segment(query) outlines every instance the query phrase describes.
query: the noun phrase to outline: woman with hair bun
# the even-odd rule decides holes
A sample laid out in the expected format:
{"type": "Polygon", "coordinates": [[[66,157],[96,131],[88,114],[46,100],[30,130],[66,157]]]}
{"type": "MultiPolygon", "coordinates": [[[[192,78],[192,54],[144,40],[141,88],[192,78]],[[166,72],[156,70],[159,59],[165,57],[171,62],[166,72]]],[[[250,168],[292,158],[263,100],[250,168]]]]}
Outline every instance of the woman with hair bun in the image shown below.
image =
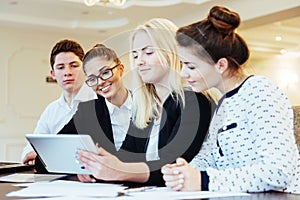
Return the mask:
{"type": "Polygon", "coordinates": [[[240,35],[235,32],[240,23],[240,18],[237,13],[220,6],[216,6],[211,9],[207,19],[179,28],[176,35],[176,39],[179,45],[179,55],[183,65],[180,75],[185,78],[195,92],[200,92],[213,87],[218,89],[223,95],[219,102],[211,122],[208,135],[199,153],[189,164],[183,158],[178,158],[175,164],[165,165],[161,170],[167,186],[175,190],[197,190],[257,192],[274,190],[288,192],[300,193],[300,159],[293,132],[293,112],[288,98],[271,80],[262,76],[245,74],[242,68],[249,58],[249,51],[246,43],[240,35]]]}

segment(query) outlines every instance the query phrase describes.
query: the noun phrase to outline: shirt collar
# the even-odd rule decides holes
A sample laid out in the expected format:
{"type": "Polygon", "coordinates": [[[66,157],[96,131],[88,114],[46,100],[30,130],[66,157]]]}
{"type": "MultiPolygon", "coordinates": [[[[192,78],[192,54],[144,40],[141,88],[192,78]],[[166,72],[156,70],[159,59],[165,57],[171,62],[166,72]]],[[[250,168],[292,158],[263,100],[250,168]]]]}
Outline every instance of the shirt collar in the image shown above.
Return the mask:
{"type": "MultiPolygon", "coordinates": [[[[131,111],[132,105],[132,97],[130,92],[128,90],[128,94],[127,98],[123,104],[120,108],[120,109],[122,108],[126,108],[126,109],[131,111]]],[[[118,107],[111,103],[106,99],[105,99],[110,115],[112,115],[117,108],[118,110],[118,107]]]]}
{"type": "Polygon", "coordinates": [[[217,105],[216,110],[217,112],[218,110],[219,109],[221,105],[224,100],[224,99],[229,98],[238,93],[240,89],[248,79],[254,76],[255,75],[251,75],[249,76],[236,88],[226,93],[226,94],[221,97],[217,105]]]}
{"type": "Polygon", "coordinates": [[[63,92],[58,100],[60,106],[63,106],[67,104],[64,97],[64,96],[63,92]]]}
{"type": "Polygon", "coordinates": [[[91,100],[96,99],[97,99],[97,95],[95,91],[90,87],[89,87],[85,84],[84,83],[78,92],[77,95],[76,94],[72,101],[77,101],[82,102],[91,100]]]}
{"type": "MultiPolygon", "coordinates": [[[[83,102],[95,99],[97,99],[97,95],[95,91],[91,88],[89,87],[85,84],[84,83],[78,92],[74,97],[72,100],[71,105],[68,107],[73,108],[74,106],[76,107],[79,102],[83,102]]],[[[66,105],[67,103],[64,97],[64,94],[62,93],[59,99],[59,104],[62,106],[66,105]]]]}

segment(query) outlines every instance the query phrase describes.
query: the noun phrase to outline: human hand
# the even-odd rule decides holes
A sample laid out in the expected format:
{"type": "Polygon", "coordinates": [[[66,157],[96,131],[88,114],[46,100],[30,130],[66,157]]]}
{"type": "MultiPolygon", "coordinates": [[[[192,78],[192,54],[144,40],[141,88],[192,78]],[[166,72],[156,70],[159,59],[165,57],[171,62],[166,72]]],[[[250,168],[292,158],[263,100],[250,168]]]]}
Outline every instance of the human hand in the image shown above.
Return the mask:
{"type": "MultiPolygon", "coordinates": [[[[119,180],[118,178],[120,174],[122,171],[122,162],[115,156],[111,154],[102,148],[98,148],[98,154],[91,152],[80,150],[78,153],[78,161],[84,166],[86,170],[90,171],[95,178],[103,180],[119,180]]],[[[80,178],[84,181],[89,181],[90,183],[90,179],[85,176],[78,175],[78,178],[80,178]]]]}
{"type": "Polygon", "coordinates": [[[37,155],[35,151],[30,151],[32,152],[27,153],[23,161],[23,164],[28,165],[34,165],[35,163],[35,159],[37,155]]]}
{"type": "Polygon", "coordinates": [[[77,174],[77,179],[78,177],[79,181],[88,183],[95,182],[97,181],[93,178],[92,177],[91,175],[87,174],[77,174]]]}
{"type": "Polygon", "coordinates": [[[168,164],[162,167],[161,171],[163,174],[163,178],[165,181],[166,186],[173,189],[173,190],[182,191],[194,191],[201,190],[201,175],[200,171],[199,171],[188,165],[188,164],[184,159],[180,158],[178,158],[175,164],[168,164]]]}

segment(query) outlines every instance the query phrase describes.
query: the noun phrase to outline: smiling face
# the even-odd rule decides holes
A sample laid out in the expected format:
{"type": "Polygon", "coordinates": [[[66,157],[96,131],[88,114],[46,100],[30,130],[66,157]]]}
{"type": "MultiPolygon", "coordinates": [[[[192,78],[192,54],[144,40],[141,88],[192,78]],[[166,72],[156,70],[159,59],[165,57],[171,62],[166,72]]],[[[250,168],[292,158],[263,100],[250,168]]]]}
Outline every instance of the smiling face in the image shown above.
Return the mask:
{"type": "Polygon", "coordinates": [[[145,31],[138,31],[135,35],[133,41],[133,51],[132,51],[135,67],[137,68],[138,72],[144,83],[161,84],[166,84],[167,82],[167,75],[169,68],[163,68],[163,67],[160,61],[157,52],[156,54],[157,49],[158,48],[154,47],[148,35],[145,31]]]}
{"type": "Polygon", "coordinates": [[[217,66],[204,61],[204,59],[200,59],[191,48],[187,47],[183,47],[179,46],[178,48],[179,56],[183,64],[182,69],[180,73],[181,77],[186,79],[188,83],[192,88],[192,90],[196,92],[200,92],[204,91],[213,87],[215,87],[219,89],[222,87],[222,78],[220,74],[217,69],[217,66]]]}
{"type": "Polygon", "coordinates": [[[53,70],[50,71],[52,78],[56,80],[58,84],[63,90],[65,92],[71,95],[76,95],[84,82],[85,77],[82,66],[82,61],[72,52],[62,52],[58,54],[57,54],[55,58],[55,61],[53,66],[53,70]]]}
{"type": "MultiPolygon", "coordinates": [[[[115,97],[122,88],[123,87],[122,80],[122,75],[124,68],[122,64],[121,64],[116,67],[112,69],[113,75],[112,77],[105,80],[98,78],[98,84],[92,87],[95,92],[100,95],[107,99],[111,99],[115,97]]],[[[86,62],[86,63],[84,67],[86,74],[87,78],[89,78],[93,76],[97,76],[101,73],[102,74],[104,74],[104,70],[110,69],[114,67],[118,63],[116,63],[111,60],[107,61],[104,57],[96,57],[86,62]]]]}

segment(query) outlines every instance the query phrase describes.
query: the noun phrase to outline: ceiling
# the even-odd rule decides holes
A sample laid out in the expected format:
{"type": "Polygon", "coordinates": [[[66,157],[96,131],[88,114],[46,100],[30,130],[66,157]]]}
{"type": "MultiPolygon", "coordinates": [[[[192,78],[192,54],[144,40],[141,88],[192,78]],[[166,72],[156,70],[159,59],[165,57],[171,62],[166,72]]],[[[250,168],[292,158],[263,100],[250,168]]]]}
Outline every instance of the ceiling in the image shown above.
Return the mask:
{"type": "Polygon", "coordinates": [[[277,54],[281,51],[291,52],[300,54],[300,0],[279,0],[275,1],[271,0],[202,0],[127,0],[126,4],[120,8],[115,7],[110,4],[103,5],[99,4],[91,7],[86,6],[82,0],[1,0],[0,5],[0,27],[14,27],[26,29],[54,32],[70,33],[82,35],[99,37],[105,39],[125,31],[131,30],[140,24],[153,17],[161,17],[170,19],[180,26],[199,20],[206,16],[210,8],[214,5],[223,5],[239,13],[243,21],[239,31],[246,39],[254,55],[258,57],[268,56],[270,54],[277,54]],[[276,36],[282,36],[280,41],[275,40],[276,36]]]}

